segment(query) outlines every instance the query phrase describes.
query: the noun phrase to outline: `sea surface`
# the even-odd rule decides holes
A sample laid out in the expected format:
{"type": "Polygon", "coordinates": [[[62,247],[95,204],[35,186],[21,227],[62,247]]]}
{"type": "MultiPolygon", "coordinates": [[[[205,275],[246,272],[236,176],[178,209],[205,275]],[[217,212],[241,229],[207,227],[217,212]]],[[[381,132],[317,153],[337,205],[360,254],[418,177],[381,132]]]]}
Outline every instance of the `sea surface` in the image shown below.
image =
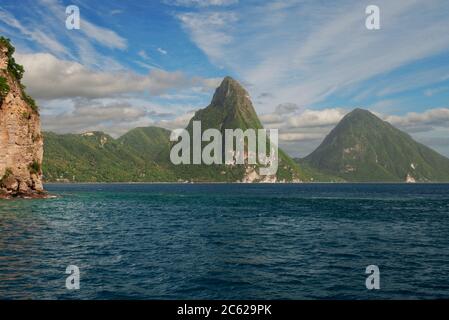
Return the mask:
{"type": "Polygon", "coordinates": [[[233,184],[66,184],[45,186],[52,193],[58,195],[57,199],[0,201],[0,299],[422,299],[449,298],[449,185],[439,184],[412,185],[398,184],[317,184],[255,185],[233,184]],[[366,290],[366,267],[370,265],[378,265],[380,272],[380,290],[366,290]],[[74,264],[80,269],[80,290],[66,290],[66,267],[74,264]]]}

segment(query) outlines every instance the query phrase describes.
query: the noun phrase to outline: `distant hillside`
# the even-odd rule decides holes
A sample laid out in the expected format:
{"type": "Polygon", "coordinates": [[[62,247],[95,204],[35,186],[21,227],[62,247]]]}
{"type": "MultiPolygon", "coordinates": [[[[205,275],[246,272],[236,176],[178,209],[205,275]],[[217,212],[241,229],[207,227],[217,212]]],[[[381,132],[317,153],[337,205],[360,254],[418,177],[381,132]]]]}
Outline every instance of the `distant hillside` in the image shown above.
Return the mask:
{"type": "Polygon", "coordinates": [[[165,166],[170,161],[166,154],[170,151],[171,143],[169,140],[171,132],[167,129],[156,127],[142,127],[133,129],[119,138],[117,141],[122,147],[128,148],[140,156],[139,157],[146,161],[155,162],[162,162],[165,166]]]}
{"type": "Polygon", "coordinates": [[[388,123],[380,119],[370,112],[362,109],[356,109],[345,117],[329,134],[318,148],[311,154],[298,162],[319,172],[339,177],[347,181],[360,182],[449,182],[449,160],[431,149],[413,140],[411,136],[399,130],[388,123]]]}
{"type": "Polygon", "coordinates": [[[44,133],[45,142],[44,147],[45,155],[43,165],[44,177],[46,181],[104,182],[119,182],[176,181],[176,179],[168,169],[155,163],[147,155],[151,154],[151,150],[159,150],[153,143],[148,143],[148,148],[138,149],[126,143],[122,140],[137,142],[146,141],[138,139],[132,140],[138,129],[129,135],[117,140],[101,132],[92,132],[81,135],[75,134],[58,135],[53,133],[44,133]]]}
{"type": "MultiPolygon", "coordinates": [[[[308,180],[307,176],[290,157],[279,149],[279,168],[276,176],[258,176],[257,166],[246,165],[173,165],[170,160],[170,150],[173,143],[169,141],[170,131],[155,127],[134,129],[117,139],[100,132],[91,132],[80,135],[76,134],[59,135],[52,133],[45,133],[45,154],[43,166],[46,181],[107,182],[164,182],[183,181],[206,182],[258,182],[291,181],[308,180]]],[[[236,81],[231,78],[227,77],[216,91],[210,105],[206,108],[198,111],[188,125],[187,129],[191,134],[193,121],[201,121],[202,131],[213,127],[224,133],[224,129],[263,129],[262,125],[253,107],[246,90],[236,81]]]]}

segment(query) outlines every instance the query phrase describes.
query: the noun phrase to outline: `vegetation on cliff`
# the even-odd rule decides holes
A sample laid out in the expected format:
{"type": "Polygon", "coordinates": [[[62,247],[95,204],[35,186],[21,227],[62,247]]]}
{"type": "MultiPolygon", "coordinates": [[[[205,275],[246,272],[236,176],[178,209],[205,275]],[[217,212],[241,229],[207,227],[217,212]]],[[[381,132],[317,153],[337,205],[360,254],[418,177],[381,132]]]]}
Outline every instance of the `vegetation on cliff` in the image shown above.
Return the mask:
{"type": "MultiPolygon", "coordinates": [[[[15,48],[11,43],[10,40],[4,37],[0,37],[0,48],[6,48],[7,52],[8,60],[8,70],[9,74],[17,80],[21,88],[22,98],[29,104],[33,111],[37,113],[39,109],[34,99],[26,93],[26,88],[21,82],[25,71],[23,66],[17,63],[14,58],[15,48]]],[[[9,87],[6,87],[7,83],[6,79],[2,77],[4,82],[3,82],[6,86],[2,85],[2,80],[0,77],[0,96],[2,96],[4,92],[9,91],[9,87]]]]}
{"type": "Polygon", "coordinates": [[[9,93],[10,89],[9,84],[8,86],[7,79],[5,78],[0,76],[0,104],[5,96],[9,93]]]}

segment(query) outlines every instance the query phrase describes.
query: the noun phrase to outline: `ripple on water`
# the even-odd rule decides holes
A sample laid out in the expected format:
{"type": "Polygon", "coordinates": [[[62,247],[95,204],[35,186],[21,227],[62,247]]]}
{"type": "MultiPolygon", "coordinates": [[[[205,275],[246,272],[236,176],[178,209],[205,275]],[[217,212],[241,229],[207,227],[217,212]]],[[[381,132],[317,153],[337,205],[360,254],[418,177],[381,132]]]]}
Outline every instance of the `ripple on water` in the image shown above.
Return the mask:
{"type": "Polygon", "coordinates": [[[197,299],[372,299],[449,298],[449,250],[449,185],[150,185],[119,185],[49,185],[49,191],[62,195],[55,200],[0,201],[0,298],[17,299],[197,299]],[[381,268],[381,291],[370,292],[365,289],[365,267],[373,263],[381,268]],[[81,290],[72,293],[65,289],[65,269],[70,264],[78,265],[81,271],[81,290]]]}

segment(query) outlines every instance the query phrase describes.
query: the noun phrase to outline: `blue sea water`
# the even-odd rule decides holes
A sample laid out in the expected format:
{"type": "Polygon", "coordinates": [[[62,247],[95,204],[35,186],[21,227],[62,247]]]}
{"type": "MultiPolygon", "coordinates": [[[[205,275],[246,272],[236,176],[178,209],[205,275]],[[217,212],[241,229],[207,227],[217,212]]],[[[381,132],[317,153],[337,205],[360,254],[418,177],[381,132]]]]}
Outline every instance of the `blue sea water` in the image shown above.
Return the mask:
{"type": "Polygon", "coordinates": [[[106,184],[72,185],[46,185],[50,192],[59,196],[55,199],[0,201],[0,298],[5,299],[422,299],[449,298],[449,185],[359,184],[252,185],[234,184],[190,185],[174,184],[106,184]],[[67,265],[77,265],[80,270],[80,290],[68,291],[65,286],[67,265]],[[367,265],[377,265],[380,269],[380,290],[367,290],[365,286],[367,265]]]}

